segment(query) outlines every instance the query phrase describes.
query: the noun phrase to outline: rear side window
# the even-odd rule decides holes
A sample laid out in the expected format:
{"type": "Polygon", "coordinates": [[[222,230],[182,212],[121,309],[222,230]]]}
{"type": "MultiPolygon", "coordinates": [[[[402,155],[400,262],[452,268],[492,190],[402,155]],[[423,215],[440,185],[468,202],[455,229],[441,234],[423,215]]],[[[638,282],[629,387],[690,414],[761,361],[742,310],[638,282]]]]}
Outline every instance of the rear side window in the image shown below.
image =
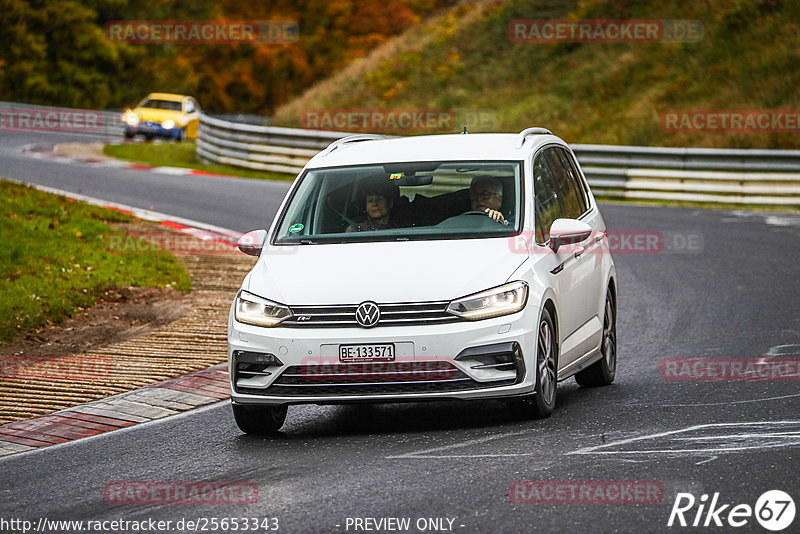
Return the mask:
{"type": "Polygon", "coordinates": [[[536,241],[541,244],[549,240],[549,231],[553,221],[564,216],[555,179],[551,170],[545,160],[544,153],[538,153],[534,161],[534,190],[536,221],[536,241]]]}
{"type": "Polygon", "coordinates": [[[582,189],[576,177],[571,168],[564,159],[560,148],[553,147],[543,150],[544,158],[555,182],[557,192],[560,197],[564,217],[568,218],[577,219],[585,212],[587,207],[582,189]]]}
{"type": "Polygon", "coordinates": [[[574,157],[565,149],[560,147],[556,149],[560,156],[565,169],[569,175],[569,180],[576,185],[580,196],[581,210],[581,214],[586,212],[589,208],[589,196],[587,192],[586,186],[577,167],[574,157]]]}

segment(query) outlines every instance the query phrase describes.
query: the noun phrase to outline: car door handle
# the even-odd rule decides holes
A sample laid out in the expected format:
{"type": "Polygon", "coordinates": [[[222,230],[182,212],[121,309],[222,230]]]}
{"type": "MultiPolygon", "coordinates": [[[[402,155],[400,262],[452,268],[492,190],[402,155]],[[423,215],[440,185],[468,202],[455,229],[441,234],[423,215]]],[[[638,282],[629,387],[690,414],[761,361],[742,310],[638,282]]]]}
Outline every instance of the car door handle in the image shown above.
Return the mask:
{"type": "Polygon", "coordinates": [[[574,252],[574,256],[576,259],[578,258],[582,255],[585,250],[585,247],[578,247],[576,250],[575,254],[574,252]]]}

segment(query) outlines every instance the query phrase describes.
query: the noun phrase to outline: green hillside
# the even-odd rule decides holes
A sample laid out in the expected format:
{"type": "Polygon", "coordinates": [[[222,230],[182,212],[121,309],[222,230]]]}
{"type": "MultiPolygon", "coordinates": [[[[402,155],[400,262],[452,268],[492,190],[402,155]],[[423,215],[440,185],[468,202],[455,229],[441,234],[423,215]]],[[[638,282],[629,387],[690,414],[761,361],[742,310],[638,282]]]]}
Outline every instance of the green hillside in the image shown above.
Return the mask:
{"type": "Polygon", "coordinates": [[[800,148],[800,131],[796,123],[793,132],[724,133],[696,131],[664,131],[660,117],[669,110],[795,110],[800,108],[800,2],[785,0],[719,0],[703,2],[614,0],[559,1],[549,0],[522,0],[501,2],[465,2],[428,20],[377,48],[275,111],[275,124],[298,127],[306,110],[368,108],[409,109],[482,109],[494,111],[493,131],[518,131],[533,124],[547,127],[570,142],[670,146],[800,148]],[[520,19],[686,19],[702,21],[704,34],[699,42],[591,43],[516,43],[509,38],[509,22],[520,19]]]}

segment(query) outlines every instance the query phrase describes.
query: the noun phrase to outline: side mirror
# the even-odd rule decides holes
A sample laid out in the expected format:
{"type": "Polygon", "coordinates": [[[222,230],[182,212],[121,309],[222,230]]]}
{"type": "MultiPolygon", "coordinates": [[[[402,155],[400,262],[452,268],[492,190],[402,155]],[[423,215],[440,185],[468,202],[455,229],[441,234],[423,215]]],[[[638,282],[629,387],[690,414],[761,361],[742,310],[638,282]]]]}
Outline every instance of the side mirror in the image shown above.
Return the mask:
{"type": "Polygon", "coordinates": [[[267,231],[263,229],[259,229],[244,234],[237,240],[237,246],[240,251],[251,256],[259,256],[263,247],[265,241],[267,237],[267,231]]]}
{"type": "Polygon", "coordinates": [[[587,224],[581,221],[574,219],[558,218],[552,224],[550,230],[550,248],[556,253],[561,245],[574,244],[579,243],[589,238],[592,232],[592,228],[587,224]]]}

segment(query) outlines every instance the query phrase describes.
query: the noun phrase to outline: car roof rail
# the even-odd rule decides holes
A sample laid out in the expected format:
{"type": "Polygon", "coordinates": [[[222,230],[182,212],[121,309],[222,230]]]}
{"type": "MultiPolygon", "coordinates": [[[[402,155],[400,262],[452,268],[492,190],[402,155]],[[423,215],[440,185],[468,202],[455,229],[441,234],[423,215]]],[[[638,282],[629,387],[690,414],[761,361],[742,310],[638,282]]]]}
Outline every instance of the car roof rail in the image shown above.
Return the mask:
{"type": "Polygon", "coordinates": [[[336,140],[326,147],[320,155],[324,157],[339,148],[347,144],[365,141],[387,139],[387,137],[383,135],[373,134],[356,134],[354,135],[350,135],[336,140]]]}
{"type": "Polygon", "coordinates": [[[516,147],[517,149],[521,148],[524,144],[528,135],[553,135],[551,131],[545,128],[539,127],[531,127],[523,130],[518,134],[518,143],[516,147]]]}

